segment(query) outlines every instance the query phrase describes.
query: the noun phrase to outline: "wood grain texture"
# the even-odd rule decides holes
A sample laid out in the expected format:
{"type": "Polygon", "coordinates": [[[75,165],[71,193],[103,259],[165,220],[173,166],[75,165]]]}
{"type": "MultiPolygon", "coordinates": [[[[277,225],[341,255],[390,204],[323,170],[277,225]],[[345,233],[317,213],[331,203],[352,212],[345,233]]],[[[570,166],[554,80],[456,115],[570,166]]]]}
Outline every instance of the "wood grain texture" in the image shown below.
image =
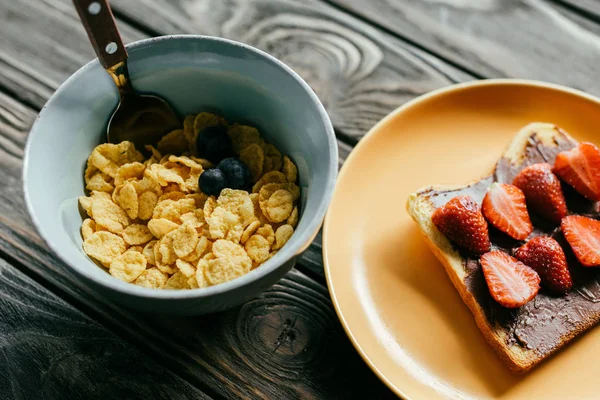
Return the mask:
{"type": "Polygon", "coordinates": [[[0,259],[0,345],[0,399],[88,399],[92,398],[163,399],[210,399],[206,395],[100,325],[0,259]]]}
{"type": "Polygon", "coordinates": [[[143,315],[126,310],[107,302],[91,291],[59,260],[51,253],[35,232],[24,209],[20,179],[22,146],[35,112],[0,92],[0,138],[9,138],[16,156],[11,156],[0,146],[1,175],[0,187],[6,188],[0,196],[0,253],[24,270],[42,279],[47,287],[136,346],[158,359],[162,364],[211,395],[228,398],[310,398],[331,397],[337,392],[349,397],[355,393],[389,397],[390,393],[361,360],[348,341],[335,315],[325,287],[295,270],[291,272],[278,284],[258,298],[239,308],[224,313],[206,317],[170,317],[143,315]],[[338,368],[332,367],[331,359],[341,364],[338,368]]]}
{"type": "Polygon", "coordinates": [[[465,70],[482,77],[513,77],[543,80],[567,85],[600,95],[600,81],[594,78],[597,74],[597,61],[600,57],[600,25],[555,3],[544,0],[489,0],[475,1],[453,0],[373,0],[366,2],[359,0],[326,0],[367,20],[371,21],[424,48],[439,55],[465,70]]]}
{"type": "MultiPolygon", "coordinates": [[[[5,189],[0,196],[0,254],[6,255],[22,269],[44,281],[44,285],[119,335],[159,360],[161,364],[213,395],[229,398],[314,398],[342,396],[347,397],[372,395],[385,398],[392,396],[367,368],[350,345],[336,318],[324,286],[295,271],[261,297],[235,310],[213,316],[198,318],[171,318],[133,314],[104,301],[81,284],[65,265],[52,255],[36,234],[25,212],[20,182],[21,162],[26,134],[35,116],[35,110],[21,104],[5,94],[0,93],[0,159],[2,170],[0,185],[5,189]]],[[[16,82],[32,89],[31,93],[44,93],[35,79],[16,82]]],[[[82,29],[78,40],[86,40],[82,29]]],[[[24,72],[23,78],[33,75],[24,72]]],[[[31,54],[31,58],[44,56],[31,54]]]]}
{"type": "Polygon", "coordinates": [[[317,0],[142,0],[134,2],[126,0],[112,0],[113,10],[163,34],[192,33],[220,36],[248,43],[270,53],[292,67],[310,84],[326,107],[336,129],[347,137],[358,139],[368,131],[378,120],[403,103],[423,93],[470,77],[447,65],[434,61],[419,50],[317,0]]]}

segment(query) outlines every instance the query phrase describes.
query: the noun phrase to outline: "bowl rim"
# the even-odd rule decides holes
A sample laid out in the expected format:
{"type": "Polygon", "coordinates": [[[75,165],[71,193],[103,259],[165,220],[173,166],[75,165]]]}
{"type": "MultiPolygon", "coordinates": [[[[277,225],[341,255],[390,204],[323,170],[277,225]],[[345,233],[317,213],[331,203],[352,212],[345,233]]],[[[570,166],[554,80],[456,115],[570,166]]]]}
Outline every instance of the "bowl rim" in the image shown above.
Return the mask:
{"type": "Polygon", "coordinates": [[[330,158],[325,189],[316,209],[314,218],[300,231],[296,231],[288,243],[272,258],[259,267],[242,276],[227,282],[208,287],[182,290],[170,289],[157,290],[125,282],[112,277],[108,280],[97,279],[94,273],[76,265],[63,256],[61,249],[41,225],[32,204],[28,187],[29,155],[31,145],[41,131],[37,128],[41,117],[45,114],[48,107],[69,85],[74,80],[85,73],[89,69],[100,65],[97,57],[84,65],[66,79],[49,98],[41,109],[30,130],[24,150],[22,177],[24,196],[27,210],[37,231],[56,256],[80,276],[110,290],[140,298],[173,300],[180,299],[192,299],[209,297],[235,290],[258,281],[282,267],[308,247],[320,228],[332,197],[338,170],[338,147],[333,127],[325,108],[309,85],[293,70],[284,63],[268,53],[249,45],[225,38],[204,35],[182,34],[180,35],[168,35],[144,39],[127,44],[126,48],[130,50],[151,45],[157,42],[188,40],[193,41],[208,41],[240,48],[264,59],[286,73],[300,85],[316,108],[324,124],[330,158]]]}

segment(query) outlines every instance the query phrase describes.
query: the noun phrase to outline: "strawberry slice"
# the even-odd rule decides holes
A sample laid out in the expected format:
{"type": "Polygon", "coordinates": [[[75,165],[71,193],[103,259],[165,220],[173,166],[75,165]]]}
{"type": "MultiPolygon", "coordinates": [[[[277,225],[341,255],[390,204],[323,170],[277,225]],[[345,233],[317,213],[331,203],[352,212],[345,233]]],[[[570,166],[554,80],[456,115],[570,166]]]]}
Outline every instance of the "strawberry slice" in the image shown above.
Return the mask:
{"type": "Polygon", "coordinates": [[[476,202],[469,196],[460,196],[453,198],[444,205],[435,210],[432,216],[432,221],[441,233],[443,233],[447,238],[461,247],[475,254],[482,254],[489,250],[491,246],[487,224],[476,202]]]}
{"type": "Polygon", "coordinates": [[[535,237],[515,251],[515,258],[532,268],[539,274],[543,285],[552,291],[561,294],[565,294],[571,289],[573,284],[571,276],[564,251],[560,245],[554,238],[547,237],[535,237]]]}
{"type": "Polygon", "coordinates": [[[600,221],[582,216],[577,215],[573,215],[564,218],[561,223],[561,229],[565,237],[580,263],[585,266],[600,266],[600,221]]]}
{"type": "Polygon", "coordinates": [[[576,191],[585,197],[593,201],[600,201],[600,149],[593,144],[586,142],[582,142],[576,147],[568,151],[561,152],[557,155],[553,169],[554,173],[568,184],[574,187],[576,191]]]}
{"type": "Polygon", "coordinates": [[[559,180],[552,172],[552,165],[545,163],[538,163],[525,168],[513,179],[513,184],[523,191],[527,202],[528,209],[557,224],[567,215],[567,208],[565,200],[559,180]]]}
{"type": "Polygon", "coordinates": [[[502,306],[508,308],[518,308],[525,304],[534,298],[538,292],[540,287],[540,277],[534,270],[516,259],[501,251],[496,250],[487,253],[481,256],[480,262],[491,296],[502,306]]]}
{"type": "Polygon", "coordinates": [[[527,209],[525,196],[521,190],[515,186],[507,184],[493,183],[484,197],[482,205],[482,211],[484,216],[493,226],[515,239],[520,240],[524,240],[534,230],[527,209]]]}

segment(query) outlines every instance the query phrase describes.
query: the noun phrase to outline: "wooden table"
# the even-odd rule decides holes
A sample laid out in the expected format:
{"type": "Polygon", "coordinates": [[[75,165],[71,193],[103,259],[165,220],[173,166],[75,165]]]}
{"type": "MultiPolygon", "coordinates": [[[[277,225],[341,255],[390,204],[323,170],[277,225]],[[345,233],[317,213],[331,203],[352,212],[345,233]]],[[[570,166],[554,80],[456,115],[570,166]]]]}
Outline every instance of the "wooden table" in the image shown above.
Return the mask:
{"type": "MultiPolygon", "coordinates": [[[[361,360],[344,333],[330,301],[323,274],[320,236],[302,256],[296,268],[263,295],[236,309],[214,315],[189,318],[145,315],[118,307],[88,290],[48,249],[37,234],[25,210],[21,184],[21,171],[24,142],[35,116],[60,83],[94,55],[69,0],[0,0],[0,399],[94,399],[264,398],[273,399],[320,398],[389,398],[394,397],[361,360]]],[[[114,11],[125,42],[167,34],[192,33],[221,36],[249,43],[278,57],[302,75],[322,99],[335,126],[342,160],[371,126],[396,107],[425,92],[457,82],[492,77],[518,77],[554,81],[600,95],[600,81],[597,77],[600,57],[600,0],[241,0],[113,0],[114,11]]],[[[398,200],[398,213],[403,211],[403,199],[398,200]]]]}

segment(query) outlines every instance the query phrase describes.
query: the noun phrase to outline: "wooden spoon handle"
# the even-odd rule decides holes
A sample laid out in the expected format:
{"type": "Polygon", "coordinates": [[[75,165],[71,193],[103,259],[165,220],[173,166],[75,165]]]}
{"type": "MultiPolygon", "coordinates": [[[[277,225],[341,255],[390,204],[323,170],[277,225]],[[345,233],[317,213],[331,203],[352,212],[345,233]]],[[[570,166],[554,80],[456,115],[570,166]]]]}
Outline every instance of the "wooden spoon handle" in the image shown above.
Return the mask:
{"type": "Polygon", "coordinates": [[[107,69],[127,59],[128,55],[116,25],[108,0],[73,0],[73,2],[92,45],[100,62],[105,69],[107,69]]]}

